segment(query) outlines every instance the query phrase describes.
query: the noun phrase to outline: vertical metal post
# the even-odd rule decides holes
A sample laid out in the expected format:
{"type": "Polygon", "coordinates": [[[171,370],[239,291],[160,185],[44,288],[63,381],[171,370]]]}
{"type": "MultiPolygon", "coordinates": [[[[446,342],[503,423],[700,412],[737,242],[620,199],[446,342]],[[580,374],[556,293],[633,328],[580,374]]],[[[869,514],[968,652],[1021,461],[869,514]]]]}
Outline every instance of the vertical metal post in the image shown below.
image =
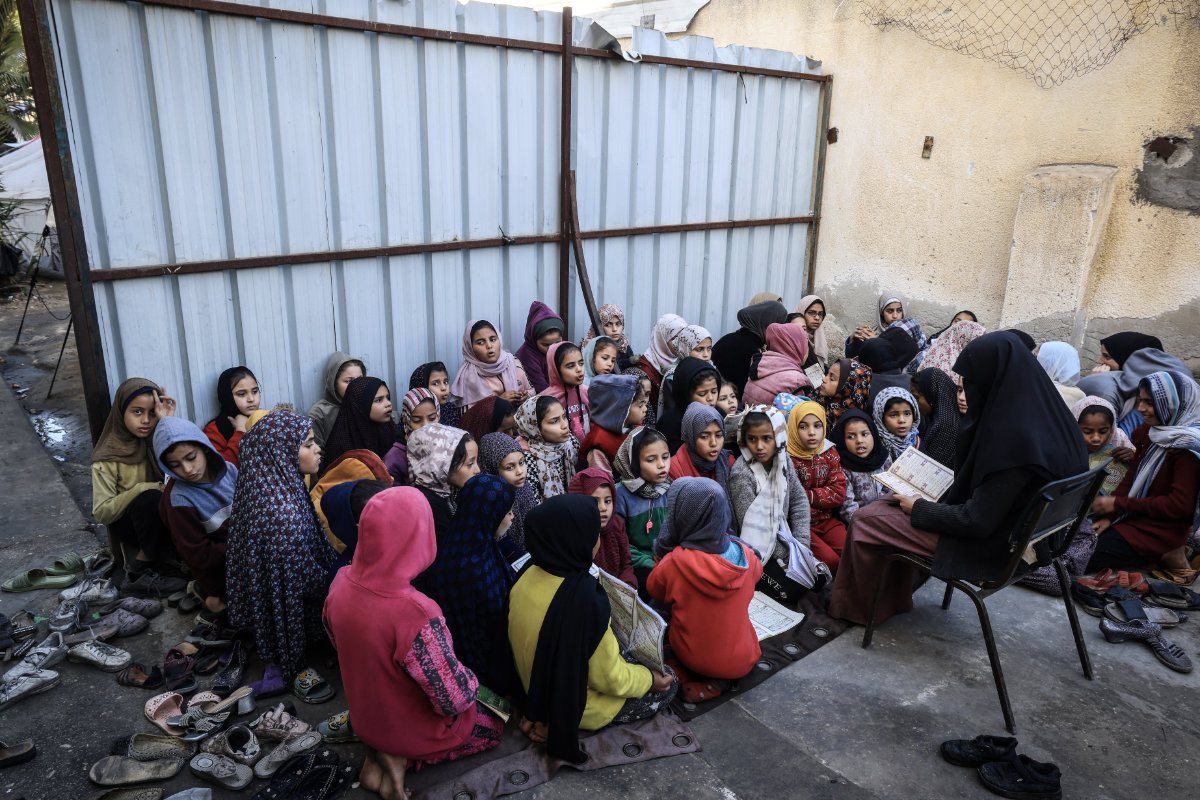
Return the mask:
{"type": "Polygon", "coordinates": [[[80,206],[67,132],[65,112],[54,55],[45,0],[18,0],[18,8],[57,227],[64,271],[75,334],[82,381],[91,433],[95,442],[103,427],[110,405],[107,379],[81,218],[79,212],[80,206]]]}
{"type": "Polygon", "coordinates": [[[571,165],[572,106],[573,90],[572,82],[573,64],[573,12],[571,7],[564,7],[562,11],[561,109],[560,140],[560,187],[559,205],[560,227],[558,301],[557,310],[567,328],[567,339],[571,339],[569,318],[571,237],[569,228],[570,212],[569,182],[571,165]]]}
{"type": "Polygon", "coordinates": [[[810,224],[806,252],[807,277],[805,295],[814,294],[816,257],[822,209],[822,201],[827,145],[833,84],[833,79],[831,75],[829,80],[820,84],[821,100],[821,119],[817,132],[817,160],[813,193],[812,214],[815,220],[810,224]]]}

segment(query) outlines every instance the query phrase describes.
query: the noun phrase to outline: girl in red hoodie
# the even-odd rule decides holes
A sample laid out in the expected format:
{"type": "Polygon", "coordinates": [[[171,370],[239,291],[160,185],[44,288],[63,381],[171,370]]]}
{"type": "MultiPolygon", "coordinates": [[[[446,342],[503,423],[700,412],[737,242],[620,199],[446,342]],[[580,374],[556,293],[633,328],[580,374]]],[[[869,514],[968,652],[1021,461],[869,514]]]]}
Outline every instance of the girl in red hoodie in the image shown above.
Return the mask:
{"type": "Polygon", "coordinates": [[[612,473],[616,454],[631,429],[643,424],[648,405],[649,391],[644,382],[631,375],[597,375],[589,385],[590,429],[580,444],[579,458],[582,463],[612,473]]]}
{"type": "Polygon", "coordinates": [[[753,550],[738,539],[727,534],[732,522],[729,502],[715,481],[686,477],[674,482],[667,494],[667,523],[653,547],[658,562],[648,576],[647,589],[652,598],[671,606],[671,620],[668,630],[669,644],[680,664],[695,677],[679,673],[684,697],[691,702],[715,697],[719,690],[710,679],[737,679],[749,673],[762,653],[747,611],[763,568],[753,550]]]}
{"type": "Polygon", "coordinates": [[[826,416],[824,408],[816,401],[805,401],[794,406],[788,415],[787,450],[800,481],[806,490],[811,510],[812,551],[816,558],[827,564],[832,572],[836,573],[847,535],[845,524],[834,515],[846,500],[847,481],[842,469],[839,453],[826,436],[826,416]]]}

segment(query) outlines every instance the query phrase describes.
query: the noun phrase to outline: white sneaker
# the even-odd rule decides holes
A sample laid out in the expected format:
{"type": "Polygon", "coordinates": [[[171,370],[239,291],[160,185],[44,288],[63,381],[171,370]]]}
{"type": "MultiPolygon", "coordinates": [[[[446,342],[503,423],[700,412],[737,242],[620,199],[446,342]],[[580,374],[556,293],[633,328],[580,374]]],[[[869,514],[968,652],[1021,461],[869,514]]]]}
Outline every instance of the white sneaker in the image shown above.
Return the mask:
{"type": "Polygon", "coordinates": [[[70,648],[67,653],[67,659],[73,662],[87,664],[108,672],[120,671],[132,663],[132,655],[124,650],[100,641],[87,641],[70,648]]]}
{"type": "Polygon", "coordinates": [[[0,683],[0,710],[5,709],[17,702],[29,696],[46,691],[58,685],[60,681],[59,673],[53,671],[36,669],[31,671],[22,672],[13,676],[6,676],[5,680],[0,683]]]}
{"type": "Polygon", "coordinates": [[[53,632],[36,647],[24,656],[22,660],[7,671],[4,676],[5,679],[15,677],[19,674],[45,670],[63,661],[67,654],[67,649],[61,632],[53,632]]]}
{"type": "Polygon", "coordinates": [[[60,600],[79,598],[92,605],[98,606],[116,599],[118,595],[118,590],[111,580],[100,578],[89,578],[79,583],[62,590],[60,594],[60,600]]]}

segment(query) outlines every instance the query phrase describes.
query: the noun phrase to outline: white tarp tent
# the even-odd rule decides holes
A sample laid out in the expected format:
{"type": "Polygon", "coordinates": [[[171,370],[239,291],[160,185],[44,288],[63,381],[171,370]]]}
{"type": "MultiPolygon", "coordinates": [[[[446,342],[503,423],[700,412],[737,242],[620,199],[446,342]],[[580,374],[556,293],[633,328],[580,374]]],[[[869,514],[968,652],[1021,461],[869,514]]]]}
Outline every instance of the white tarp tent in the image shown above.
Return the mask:
{"type": "Polygon", "coordinates": [[[0,202],[17,203],[18,207],[8,225],[0,234],[3,240],[20,248],[31,257],[36,256],[39,238],[47,222],[47,217],[50,210],[50,190],[41,141],[39,137],[22,144],[0,157],[0,202]]]}

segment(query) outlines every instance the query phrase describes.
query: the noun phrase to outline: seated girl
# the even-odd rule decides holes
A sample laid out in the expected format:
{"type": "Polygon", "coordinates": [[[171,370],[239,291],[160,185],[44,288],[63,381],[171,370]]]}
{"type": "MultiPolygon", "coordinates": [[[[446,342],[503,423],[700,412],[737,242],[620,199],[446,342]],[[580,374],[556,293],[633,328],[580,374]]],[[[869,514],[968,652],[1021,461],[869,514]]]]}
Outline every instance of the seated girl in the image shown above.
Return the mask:
{"type": "Polygon", "coordinates": [[[175,549],[194,577],[200,593],[204,595],[207,614],[213,620],[225,610],[225,555],[238,468],[220,456],[197,426],[189,421],[168,415],[159,420],[153,435],[154,452],[168,480],[159,502],[159,513],[169,529],[175,549]]]}
{"type": "Polygon", "coordinates": [[[622,518],[628,537],[632,561],[640,592],[645,600],[645,580],[654,565],[653,544],[660,533],[666,520],[666,495],[670,485],[669,471],[671,458],[666,439],[659,431],[642,426],[633,429],[622,444],[614,461],[615,475],[619,480],[616,489],[616,514],[622,518]]]}
{"type": "Polygon", "coordinates": [[[217,453],[236,466],[238,462],[238,444],[245,433],[247,418],[259,408],[261,399],[259,384],[251,371],[242,365],[223,371],[217,380],[217,397],[219,406],[218,415],[205,426],[204,433],[217,453]]]}
{"type": "Polygon", "coordinates": [[[920,421],[918,429],[921,451],[945,466],[953,468],[958,433],[962,416],[957,400],[958,389],[954,381],[943,371],[930,368],[920,370],[912,377],[911,392],[916,402],[920,421]]]}
{"type": "MultiPolygon", "coordinates": [[[[1086,470],[1086,453],[1077,427],[1048,377],[1023,343],[1009,332],[994,332],[969,343],[952,368],[963,378],[968,408],[966,423],[960,431],[959,458],[954,481],[941,503],[901,496],[876,501],[857,510],[833,589],[830,614],[864,625],[874,596],[876,580],[887,556],[898,549],[933,558],[933,575],[974,581],[995,579],[1007,568],[1010,532],[1030,496],[1048,482],[1079,474],[1086,470]]],[[[877,622],[911,609],[919,571],[894,563],[880,597],[877,622]]]]}
{"type": "Polygon", "coordinates": [[[576,473],[568,487],[568,494],[588,495],[595,500],[601,517],[601,530],[599,547],[593,559],[596,566],[634,588],[638,589],[638,581],[633,569],[629,544],[623,518],[615,512],[616,485],[610,472],[602,469],[589,468],[576,473]]]}
{"type": "Polygon", "coordinates": [[[339,411],[345,390],[351,381],[366,375],[366,368],[363,361],[338,350],[327,359],[324,371],[324,391],[322,399],[312,406],[307,414],[313,421],[313,428],[318,446],[324,447],[329,431],[332,427],[339,411]]]}
{"type": "Polygon", "coordinates": [[[578,439],[570,432],[565,411],[561,402],[551,396],[539,395],[528,399],[518,409],[515,417],[519,432],[529,446],[525,458],[529,484],[538,502],[564,493],[576,469],[576,460],[580,445],[578,439]]]}
{"type": "Polygon", "coordinates": [[[1116,412],[1111,403],[1099,397],[1086,396],[1072,407],[1072,413],[1078,421],[1088,452],[1089,469],[1093,469],[1108,461],[1106,469],[1107,476],[1100,490],[1102,495],[1111,495],[1121,483],[1136,452],[1127,435],[1117,427],[1115,422],[1116,412]]]}
{"type": "MultiPolygon", "coordinates": [[[[886,291],[879,295],[877,303],[878,324],[857,327],[845,341],[844,350],[847,358],[857,358],[860,350],[865,342],[878,336],[906,317],[905,308],[907,304],[903,294],[893,291],[886,291]]],[[[918,350],[924,349],[927,341],[918,341],[918,350]]],[[[920,340],[925,339],[922,333],[920,340]]]]}
{"type": "MultiPolygon", "coordinates": [[[[524,334],[524,342],[516,353],[516,357],[522,364],[534,392],[541,393],[549,387],[549,381],[546,366],[546,355],[550,346],[565,339],[565,326],[561,318],[547,305],[540,301],[534,301],[530,306],[524,334]]],[[[512,403],[520,402],[509,398],[512,403]]]]}
{"type": "Polygon", "coordinates": [[[921,442],[918,431],[921,420],[915,399],[906,389],[890,388],[880,393],[876,399],[874,409],[874,419],[883,444],[894,460],[910,447],[920,448],[921,442]]]}
{"type": "Polygon", "coordinates": [[[660,390],[657,417],[662,418],[665,409],[673,406],[674,376],[676,370],[684,359],[691,358],[697,359],[711,368],[712,338],[707,328],[697,325],[687,325],[674,336],[670,343],[670,348],[675,357],[664,376],[660,390]]]}
{"type": "Polygon", "coordinates": [[[454,651],[464,665],[473,672],[485,686],[503,696],[511,694],[513,677],[505,630],[505,605],[515,577],[498,544],[506,534],[511,520],[515,492],[505,481],[497,476],[480,474],[467,481],[458,496],[458,508],[447,535],[438,539],[436,556],[432,564],[413,581],[413,586],[434,601],[442,610],[449,629],[456,637],[454,651]]]}
{"type": "Polygon", "coordinates": [[[461,350],[463,361],[450,389],[451,397],[464,411],[477,402],[489,396],[501,397],[516,406],[535,392],[520,361],[504,349],[500,335],[488,320],[471,320],[464,333],[461,350]]]}
{"type": "MultiPolygon", "coordinates": [[[[628,368],[634,361],[632,348],[628,337],[625,332],[625,320],[624,313],[620,307],[614,304],[603,304],[598,310],[601,326],[600,335],[610,339],[615,343],[617,350],[616,371],[622,371],[628,368]]],[[[594,326],[589,326],[587,333],[582,343],[585,350],[588,344],[598,336],[594,326]]],[[[597,374],[603,374],[597,370],[597,374]]]]}
{"type": "Polygon", "coordinates": [[[813,398],[822,404],[826,411],[829,424],[836,424],[842,414],[851,409],[859,409],[869,413],[873,407],[869,404],[872,374],[870,368],[853,359],[842,359],[831,364],[826,372],[825,379],[817,389],[817,396],[813,398]]]}
{"type": "Polygon", "coordinates": [[[502,432],[512,436],[516,436],[515,407],[506,400],[498,397],[487,397],[472,406],[462,417],[458,426],[470,433],[477,442],[489,433],[502,432]]]}
{"type": "Polygon", "coordinates": [[[746,404],[770,405],[777,394],[786,393],[809,395],[813,389],[804,371],[804,365],[808,356],[808,339],[805,331],[798,326],[785,324],[773,324],[767,327],[766,335],[767,349],[756,361],[752,362],[743,394],[746,404]]]}
{"type": "Polygon", "coordinates": [[[732,522],[728,500],[718,486],[705,479],[686,477],[673,483],[667,495],[668,519],[664,532],[653,545],[658,562],[649,575],[647,589],[652,598],[671,607],[668,643],[685,671],[676,671],[685,688],[684,700],[708,699],[718,692],[710,689],[701,697],[688,697],[688,689],[705,678],[736,679],[749,673],[761,656],[758,638],[747,612],[763,568],[750,546],[727,534],[732,522]]]}
{"type": "Polygon", "coordinates": [[[559,342],[550,346],[546,354],[546,370],[550,385],[540,394],[557,399],[565,409],[570,431],[576,438],[582,440],[586,435],[590,427],[588,388],[584,383],[585,373],[582,350],[572,342],[559,342]]]}
{"type": "Polygon", "coordinates": [[[469,479],[479,474],[478,447],[470,435],[460,429],[435,423],[426,425],[414,431],[408,442],[409,484],[419,489],[426,498],[432,510],[435,528],[439,539],[449,533],[451,521],[457,510],[456,500],[458,493],[469,479]]]}
{"type": "Polygon", "coordinates": [[[615,341],[607,336],[592,337],[583,344],[583,352],[585,372],[585,383],[590,387],[591,381],[599,375],[615,374],[619,368],[617,364],[620,353],[615,341]]]}
{"type": "Polygon", "coordinates": [[[873,408],[874,399],[882,389],[893,387],[909,389],[911,375],[905,370],[918,353],[915,342],[906,332],[894,325],[879,336],[864,343],[858,355],[858,360],[871,369],[870,393],[868,399],[868,408],[873,408]]]}
{"type": "Polygon", "coordinates": [[[741,405],[736,384],[726,379],[722,378],[717,399],[716,407],[723,417],[737,413],[741,405]]]}
{"type": "Polygon", "coordinates": [[[239,469],[226,552],[226,580],[230,620],[233,626],[253,629],[258,656],[268,665],[262,679],[253,685],[256,696],[278,691],[290,685],[294,694],[308,702],[319,702],[332,696],[333,690],[312,668],[304,669],[308,644],[324,639],[320,616],[334,568],[340,560],[324,534],[303,479],[318,472],[322,453],[314,438],[311,419],[291,412],[277,411],[264,416],[242,440],[239,469]]]}
{"type": "Polygon", "coordinates": [[[929,342],[931,346],[934,342],[951,328],[955,323],[965,320],[975,322],[979,321],[977,315],[973,312],[969,310],[961,310],[955,314],[949,324],[934,334],[929,337],[929,342]]]}
{"type": "Polygon", "coordinates": [[[834,514],[845,502],[847,494],[847,481],[843,473],[839,454],[833,443],[826,438],[826,416],[820,404],[813,401],[804,401],[793,407],[788,415],[787,432],[787,452],[800,482],[806,491],[810,512],[811,549],[816,558],[828,565],[835,575],[846,538],[846,526],[834,514]]]}
{"type": "Polygon", "coordinates": [[[1084,397],[1084,392],[1075,385],[1079,381],[1081,368],[1078,352],[1069,343],[1058,341],[1047,341],[1038,346],[1036,357],[1054,383],[1068,407],[1072,406],[1084,397]]]}
{"type": "Polygon", "coordinates": [[[947,373],[951,379],[958,379],[953,366],[959,356],[968,344],[986,333],[986,329],[977,322],[963,320],[953,324],[948,331],[938,337],[938,341],[927,350],[920,363],[921,369],[934,368],[939,369],[947,373]]]}
{"type": "Polygon", "coordinates": [[[671,340],[687,327],[686,320],[675,314],[664,314],[656,323],[652,331],[648,347],[639,359],[623,372],[639,378],[644,377],[650,381],[651,386],[646,420],[644,424],[653,425],[656,420],[663,377],[671,368],[675,360],[675,354],[670,345],[671,340]]]}
{"type": "Polygon", "coordinates": [[[682,416],[691,403],[696,402],[715,407],[719,391],[720,377],[716,369],[707,362],[690,356],[681,360],[673,376],[673,381],[664,385],[662,411],[658,416],[656,426],[666,437],[671,452],[677,451],[684,442],[681,430],[682,416]]]}
{"type": "MultiPolygon", "coordinates": [[[[1119,429],[1131,436],[1134,429],[1141,425],[1144,421],[1137,409],[1139,390],[1142,380],[1155,372],[1177,372],[1190,375],[1190,370],[1182,360],[1159,349],[1147,346],[1129,353],[1119,360],[1120,369],[1116,371],[1106,371],[1089,375],[1079,380],[1078,388],[1086,394],[1098,396],[1110,401],[1118,412],[1117,424],[1119,429]]],[[[1110,342],[1114,348],[1118,346],[1110,342]]]]}
{"type": "Polygon", "coordinates": [[[326,446],[323,450],[324,464],[328,465],[350,450],[369,450],[382,459],[386,456],[397,439],[396,428],[392,415],[392,402],[389,388],[381,379],[372,377],[355,378],[347,387],[336,419],[328,434],[326,446]]]}
{"type": "Polygon", "coordinates": [[[359,478],[332,485],[318,498],[314,497],[314,503],[326,527],[326,535],[341,557],[343,565],[351,562],[357,547],[359,524],[362,512],[370,499],[381,492],[393,487],[392,481],[367,478],[359,478]]]}
{"type": "Polygon", "coordinates": [[[857,509],[890,494],[871,477],[885,471],[892,465],[892,457],[880,438],[873,419],[861,411],[853,410],[846,413],[832,429],[829,439],[836,447],[847,484],[845,501],[838,511],[838,515],[848,526],[857,509]]]}
{"type": "Polygon", "coordinates": [[[186,587],[186,580],[161,574],[159,566],[174,559],[171,536],[159,513],[162,491],[162,473],[151,447],[151,437],[160,419],[174,415],[175,402],[152,381],[130,377],[119,386],[104,427],[91,455],[93,516],[108,529],[110,537],[136,555],[125,559],[126,578],[120,589],[130,594],[155,597],[168,595],[186,587]]]}
{"type": "Polygon", "coordinates": [[[1110,335],[1100,340],[1100,357],[1097,365],[1092,369],[1092,373],[1122,370],[1126,361],[1134,352],[1148,348],[1163,350],[1162,341],[1158,337],[1138,332],[1126,331],[1110,335]]]}
{"type": "Polygon", "coordinates": [[[419,388],[406,391],[401,404],[401,427],[404,438],[395,442],[389,449],[384,458],[384,462],[396,485],[408,485],[409,468],[407,445],[408,437],[416,430],[426,425],[438,423],[440,416],[440,407],[437,399],[430,390],[419,388]]]}
{"type": "Polygon", "coordinates": [[[715,480],[728,504],[729,476],[734,459],[725,448],[725,437],[724,416],[713,407],[700,402],[693,402],[687,408],[681,426],[683,442],[672,458],[668,475],[672,480],[684,477],[700,477],[715,480]]]}
{"type": "Polygon", "coordinates": [[[1096,498],[1091,510],[1101,518],[1093,524],[1099,536],[1088,570],[1106,568],[1125,569],[1144,564],[1158,564],[1152,574],[1158,579],[1182,585],[1191,585],[1200,573],[1188,563],[1185,545],[1196,524],[1194,517],[1200,492],[1200,388],[1189,375],[1178,372],[1155,372],[1141,380],[1137,408],[1145,420],[1129,437],[1138,450],[1124,478],[1111,496],[1096,498]]]}
{"type": "Polygon", "coordinates": [[[451,384],[448,370],[441,360],[423,364],[414,370],[410,377],[408,389],[425,389],[431,392],[437,400],[439,408],[438,422],[453,427],[458,426],[464,412],[451,396],[451,384]]]}
{"type": "Polygon", "coordinates": [[[408,797],[404,782],[406,769],[456,759],[497,746],[504,724],[477,701],[478,679],[455,655],[455,643],[439,605],[412,586],[413,580],[434,562],[437,546],[430,509],[418,490],[398,486],[374,496],[361,513],[358,549],[361,556],[337,573],[324,606],[324,626],[335,645],[355,734],[369,747],[360,777],[362,786],[391,800],[408,797]]]}
{"type": "Polygon", "coordinates": [[[800,300],[793,313],[800,316],[791,320],[792,324],[801,325],[807,336],[809,347],[809,355],[804,365],[805,369],[817,363],[823,371],[827,368],[829,359],[827,342],[823,326],[827,313],[823,300],[818,295],[807,295],[800,300]]]}
{"type": "Polygon", "coordinates": [[[647,382],[630,375],[604,375],[594,378],[590,387],[591,429],[581,443],[579,457],[582,463],[611,472],[614,459],[629,430],[644,423],[648,401],[647,382]]]}
{"type": "Polygon", "coordinates": [[[738,388],[739,394],[743,391],[747,380],[752,359],[765,345],[766,329],[770,324],[787,322],[787,310],[779,301],[769,300],[742,308],[737,313],[738,329],[720,338],[713,346],[713,363],[723,377],[733,382],[738,388]]]}
{"type": "Polygon", "coordinates": [[[546,742],[549,756],[578,764],[588,757],[579,745],[578,730],[597,730],[611,724],[622,724],[653,716],[673,699],[677,687],[672,677],[626,661],[610,626],[611,610],[608,597],[589,570],[599,545],[600,515],[595,502],[587,496],[564,495],[551,498],[531,511],[527,520],[526,543],[532,560],[519,575],[510,595],[508,634],[518,675],[527,695],[521,727],[533,740],[546,742]]]}
{"type": "Polygon", "coordinates": [[[486,435],[479,441],[479,465],[483,473],[498,476],[514,490],[513,519],[506,536],[501,542],[501,547],[510,563],[525,554],[524,537],[524,524],[527,514],[537,503],[537,498],[529,482],[524,450],[515,439],[504,433],[497,432],[486,435]]]}

